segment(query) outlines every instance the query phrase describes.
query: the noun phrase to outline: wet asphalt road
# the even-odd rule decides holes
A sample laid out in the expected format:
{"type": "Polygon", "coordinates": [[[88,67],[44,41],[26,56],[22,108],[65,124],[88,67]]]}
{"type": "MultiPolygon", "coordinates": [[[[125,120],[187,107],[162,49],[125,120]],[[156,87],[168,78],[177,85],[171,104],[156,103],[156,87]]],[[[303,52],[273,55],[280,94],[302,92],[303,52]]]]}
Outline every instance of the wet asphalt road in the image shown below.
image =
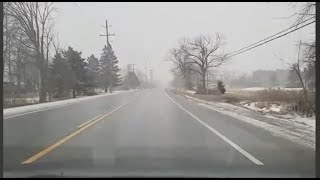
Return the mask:
{"type": "Polygon", "coordinates": [[[161,175],[172,176],[236,177],[240,176],[245,177],[315,177],[315,150],[273,135],[268,131],[204,107],[168,90],[160,89],[146,89],[148,90],[133,91],[114,95],[70,105],[15,117],[4,120],[4,171],[11,175],[25,174],[32,175],[39,174],[62,173],[74,176],[86,176],[131,175],[140,176],[148,174],[155,177],[161,175]],[[30,160],[26,165],[20,163],[30,160]],[[101,114],[105,116],[94,119],[101,114]],[[52,149],[48,148],[53,145],[57,146],[52,149]],[[64,139],[64,143],[56,143],[64,139]],[[93,119],[87,124],[83,123],[93,119]],[[38,153],[42,153],[41,158],[38,153]]]}

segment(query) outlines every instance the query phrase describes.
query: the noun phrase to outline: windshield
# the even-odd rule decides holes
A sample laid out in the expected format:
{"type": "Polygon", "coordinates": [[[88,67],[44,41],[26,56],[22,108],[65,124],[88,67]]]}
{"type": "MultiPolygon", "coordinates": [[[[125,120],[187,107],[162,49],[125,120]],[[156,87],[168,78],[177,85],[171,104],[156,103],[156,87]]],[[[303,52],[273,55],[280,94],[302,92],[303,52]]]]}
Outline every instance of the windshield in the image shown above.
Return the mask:
{"type": "Polygon", "coordinates": [[[3,33],[3,125],[4,175],[10,177],[133,177],[315,177],[315,2],[249,3],[188,3],[142,2],[138,3],[76,2],[3,2],[3,33]]]}

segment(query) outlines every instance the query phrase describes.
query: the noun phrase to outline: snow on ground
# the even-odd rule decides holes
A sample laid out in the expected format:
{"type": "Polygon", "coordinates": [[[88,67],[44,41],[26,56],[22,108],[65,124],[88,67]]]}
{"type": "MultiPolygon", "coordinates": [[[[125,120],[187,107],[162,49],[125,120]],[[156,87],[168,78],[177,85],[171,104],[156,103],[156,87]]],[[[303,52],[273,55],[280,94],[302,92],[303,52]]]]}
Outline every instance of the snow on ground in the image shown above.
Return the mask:
{"type": "MultiPolygon", "coordinates": [[[[213,110],[230,116],[235,118],[246,122],[269,131],[273,134],[290,140],[308,147],[315,148],[315,118],[304,118],[297,115],[291,116],[292,119],[288,119],[276,117],[269,114],[260,113],[238,106],[226,103],[214,102],[210,102],[202,100],[192,97],[186,95],[187,98],[198,102],[199,105],[206,107],[213,110]]],[[[278,110],[278,108],[274,108],[274,110],[278,110]]]]}
{"type": "Polygon", "coordinates": [[[17,107],[3,109],[3,115],[4,119],[10,117],[27,113],[32,112],[59,107],[81,102],[88,100],[94,99],[117,94],[122,93],[133,91],[133,90],[126,91],[122,91],[118,90],[120,91],[114,91],[112,94],[108,93],[92,96],[78,97],[78,98],[63,100],[52,102],[43,103],[39,104],[29,105],[17,107]]]}
{"type": "Polygon", "coordinates": [[[261,87],[252,87],[248,88],[241,89],[239,90],[250,91],[257,91],[264,90],[267,88],[261,87]]]}
{"type": "Polygon", "coordinates": [[[95,88],[95,92],[101,94],[105,92],[105,90],[101,88],[97,88],[96,90],[95,88]]]}
{"type": "Polygon", "coordinates": [[[280,112],[282,108],[280,107],[282,106],[278,106],[274,104],[272,104],[272,107],[271,105],[270,110],[276,112],[280,112]]]}
{"type": "Polygon", "coordinates": [[[255,103],[251,103],[249,104],[244,104],[245,107],[252,110],[261,112],[262,111],[264,110],[262,109],[260,109],[255,106],[255,103]]]}
{"type": "Polygon", "coordinates": [[[297,123],[309,126],[314,130],[315,130],[315,117],[311,118],[307,117],[309,118],[305,117],[302,117],[298,115],[294,115],[296,116],[291,120],[297,123]]]}
{"type": "MultiPolygon", "coordinates": [[[[240,104],[247,108],[251,110],[260,112],[264,113],[273,112],[277,112],[277,113],[282,112],[286,109],[285,108],[283,104],[279,105],[277,104],[269,103],[269,107],[265,107],[261,108],[257,107],[258,102],[246,102],[242,101],[241,103],[240,101],[240,104]]],[[[260,103],[262,103],[261,101],[260,103]]]]}
{"type": "Polygon", "coordinates": [[[294,91],[300,91],[304,89],[302,88],[280,88],[280,90],[294,91]]]}
{"type": "MultiPolygon", "coordinates": [[[[309,126],[315,128],[315,117],[303,117],[297,114],[294,114],[286,113],[282,115],[276,115],[276,117],[275,117],[271,115],[266,115],[267,117],[281,119],[290,119],[290,121],[298,123],[309,126]]],[[[245,107],[251,110],[265,113],[272,112],[281,112],[281,111],[286,108],[282,105],[271,104],[271,106],[268,110],[267,108],[260,109],[255,106],[256,102],[252,103],[249,104],[251,105],[245,104],[244,105],[245,107]]]]}
{"type": "Polygon", "coordinates": [[[191,94],[195,94],[197,92],[195,91],[189,90],[185,90],[185,92],[191,94]]]}
{"type": "Polygon", "coordinates": [[[264,87],[248,87],[250,88],[237,89],[233,89],[233,90],[248,91],[258,91],[271,89],[276,90],[292,91],[300,91],[304,89],[300,88],[293,88],[277,87],[268,88],[264,87]]]}

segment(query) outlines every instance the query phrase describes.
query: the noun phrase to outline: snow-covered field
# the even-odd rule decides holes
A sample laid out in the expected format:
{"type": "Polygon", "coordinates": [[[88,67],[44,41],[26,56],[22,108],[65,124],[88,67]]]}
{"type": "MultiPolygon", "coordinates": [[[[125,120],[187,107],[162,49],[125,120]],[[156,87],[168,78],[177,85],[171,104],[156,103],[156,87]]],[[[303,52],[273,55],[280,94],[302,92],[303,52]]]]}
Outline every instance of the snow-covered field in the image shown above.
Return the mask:
{"type": "Polygon", "coordinates": [[[299,91],[303,89],[301,88],[292,88],[276,87],[271,88],[259,87],[250,87],[250,88],[234,89],[231,90],[236,91],[258,91],[272,89],[278,90],[293,91],[299,91]]]}
{"type": "Polygon", "coordinates": [[[43,103],[39,104],[30,105],[18,107],[8,108],[3,110],[3,115],[4,119],[11,117],[18,116],[18,115],[27,114],[31,112],[35,112],[44,110],[49,109],[65,106],[93,99],[117,94],[122,93],[133,91],[134,90],[131,90],[127,91],[114,91],[112,94],[108,93],[92,96],[88,96],[80,97],[72,99],[63,100],[52,102],[43,103]]]}
{"type": "Polygon", "coordinates": [[[249,87],[251,88],[246,88],[240,89],[238,90],[249,91],[258,91],[267,89],[268,88],[260,87],[249,87]]]}
{"type": "Polygon", "coordinates": [[[195,91],[190,90],[186,90],[184,91],[190,94],[195,94],[197,92],[195,91]]]}
{"type": "MultiPolygon", "coordinates": [[[[262,102],[249,102],[251,103],[245,102],[240,102],[240,104],[241,104],[245,107],[252,110],[264,113],[273,112],[277,112],[277,113],[286,111],[285,110],[285,108],[283,104],[281,105],[270,103],[269,104],[269,108],[268,105],[264,105],[267,107],[259,108],[257,107],[259,103],[261,104],[262,102]]],[[[267,104],[266,102],[265,104],[267,104]]]]}
{"type": "MultiPolygon", "coordinates": [[[[185,96],[189,99],[195,101],[200,105],[219,112],[254,125],[269,131],[275,135],[283,137],[308,147],[315,148],[315,118],[310,118],[302,117],[296,114],[289,116],[288,114],[283,116],[283,118],[278,117],[268,113],[257,113],[261,109],[254,107],[251,109],[247,109],[243,107],[238,106],[227,103],[213,102],[215,103],[202,100],[186,95],[185,96]]],[[[279,107],[271,106],[273,111],[279,111],[282,109],[279,107]]],[[[252,108],[252,105],[248,106],[252,108]]]]}

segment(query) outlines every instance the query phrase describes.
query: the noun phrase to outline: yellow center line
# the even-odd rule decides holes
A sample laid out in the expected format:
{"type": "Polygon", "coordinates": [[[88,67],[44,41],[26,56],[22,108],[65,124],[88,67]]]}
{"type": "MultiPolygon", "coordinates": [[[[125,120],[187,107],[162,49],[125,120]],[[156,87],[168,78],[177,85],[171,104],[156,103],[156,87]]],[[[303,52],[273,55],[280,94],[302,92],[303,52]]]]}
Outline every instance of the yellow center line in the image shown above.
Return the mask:
{"type": "Polygon", "coordinates": [[[103,115],[98,115],[100,116],[97,116],[88,121],[87,121],[82,124],[77,127],[80,128],[88,124],[98,118],[102,116],[103,115]]]}
{"type": "Polygon", "coordinates": [[[47,154],[67,141],[73,137],[77,135],[88,128],[100,121],[107,116],[119,109],[125,106],[137,98],[142,93],[138,93],[136,96],[124,104],[114,109],[106,114],[95,117],[99,119],[93,119],[79,126],[79,129],[78,129],[65,137],[57,142],[44,149],[38,153],[29,158],[21,163],[22,164],[29,164],[34,162],[40,158],[47,154]]]}

